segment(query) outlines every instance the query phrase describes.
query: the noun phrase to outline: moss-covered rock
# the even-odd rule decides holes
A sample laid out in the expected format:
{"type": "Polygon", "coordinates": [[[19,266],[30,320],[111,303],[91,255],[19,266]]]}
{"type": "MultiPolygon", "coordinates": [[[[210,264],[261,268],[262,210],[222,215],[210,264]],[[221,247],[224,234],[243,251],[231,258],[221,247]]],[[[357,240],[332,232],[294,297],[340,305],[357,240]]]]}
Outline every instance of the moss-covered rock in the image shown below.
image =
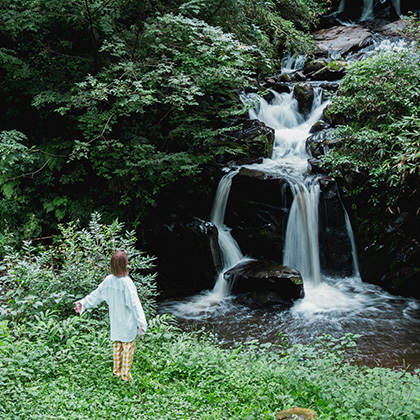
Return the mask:
{"type": "Polygon", "coordinates": [[[293,93],[299,104],[299,110],[304,114],[308,114],[311,110],[314,97],[314,88],[308,83],[304,83],[302,82],[295,85],[293,93]]]}
{"type": "Polygon", "coordinates": [[[273,151],[274,137],[274,130],[266,125],[262,121],[245,119],[238,122],[237,127],[225,135],[220,139],[218,144],[219,154],[217,158],[218,162],[223,166],[231,162],[238,164],[243,164],[251,162],[264,157],[270,157],[273,151]]]}
{"type": "Polygon", "coordinates": [[[346,62],[340,61],[334,61],[310,75],[313,80],[322,80],[331,81],[340,80],[345,74],[347,66],[346,62]]]}
{"type": "Polygon", "coordinates": [[[314,73],[326,67],[328,64],[327,60],[321,59],[317,59],[319,60],[314,60],[307,63],[303,69],[303,73],[308,77],[309,77],[314,73]]]}

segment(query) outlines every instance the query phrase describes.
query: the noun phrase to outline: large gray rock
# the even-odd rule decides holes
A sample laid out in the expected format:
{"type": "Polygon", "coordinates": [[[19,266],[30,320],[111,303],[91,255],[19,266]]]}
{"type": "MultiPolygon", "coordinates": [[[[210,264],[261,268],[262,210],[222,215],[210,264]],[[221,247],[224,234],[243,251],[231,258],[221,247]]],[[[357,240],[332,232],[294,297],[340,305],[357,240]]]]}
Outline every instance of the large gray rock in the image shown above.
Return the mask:
{"type": "Polygon", "coordinates": [[[267,260],[251,260],[247,261],[243,261],[224,273],[225,280],[229,283],[233,294],[249,293],[253,294],[252,298],[261,305],[272,303],[280,303],[284,305],[292,305],[293,301],[303,296],[303,283],[301,274],[295,269],[267,260]]]}
{"type": "Polygon", "coordinates": [[[367,46],[372,40],[372,34],[370,30],[360,25],[353,25],[351,26],[336,26],[332,28],[320,30],[314,33],[314,39],[319,51],[325,55],[334,57],[343,56],[351,52],[355,52],[367,46]]]}

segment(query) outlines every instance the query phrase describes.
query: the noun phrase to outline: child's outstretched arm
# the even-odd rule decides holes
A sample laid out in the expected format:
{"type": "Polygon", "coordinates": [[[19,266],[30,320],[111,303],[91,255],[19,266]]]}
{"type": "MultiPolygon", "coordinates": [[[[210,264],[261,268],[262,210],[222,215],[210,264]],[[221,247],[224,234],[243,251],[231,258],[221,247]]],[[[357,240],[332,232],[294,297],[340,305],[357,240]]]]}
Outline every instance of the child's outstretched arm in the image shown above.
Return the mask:
{"type": "Polygon", "coordinates": [[[83,308],[81,303],[79,302],[81,301],[77,302],[76,303],[74,309],[76,313],[80,314],[82,312],[83,308]]]}
{"type": "Polygon", "coordinates": [[[87,309],[96,306],[106,299],[103,295],[103,286],[104,282],[102,282],[96,289],[84,298],[79,301],[75,303],[75,307],[74,308],[75,312],[81,314],[87,309]]]}

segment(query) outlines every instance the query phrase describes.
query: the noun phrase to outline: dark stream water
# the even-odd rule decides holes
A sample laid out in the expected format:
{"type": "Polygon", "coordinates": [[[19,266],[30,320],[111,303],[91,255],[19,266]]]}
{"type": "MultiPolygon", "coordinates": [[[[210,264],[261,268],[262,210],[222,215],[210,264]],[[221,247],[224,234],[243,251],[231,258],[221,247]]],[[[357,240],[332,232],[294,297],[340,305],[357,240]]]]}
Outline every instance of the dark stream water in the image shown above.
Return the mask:
{"type": "Polygon", "coordinates": [[[173,300],[162,302],[160,306],[160,312],[169,312],[177,316],[181,327],[187,330],[204,328],[216,335],[222,344],[231,345],[256,339],[262,342],[283,343],[285,338],[290,345],[299,343],[306,344],[314,343],[322,334],[329,334],[338,338],[348,333],[362,335],[356,340],[360,362],[371,367],[378,366],[397,368],[407,367],[411,370],[420,368],[420,301],[391,295],[376,286],[364,283],[357,278],[323,279],[322,285],[297,302],[291,309],[285,310],[275,306],[268,308],[251,308],[236,301],[234,297],[230,296],[218,301],[212,299],[210,290],[190,299],[173,300]],[[204,300],[208,302],[208,306],[197,309],[197,303],[204,300]]]}

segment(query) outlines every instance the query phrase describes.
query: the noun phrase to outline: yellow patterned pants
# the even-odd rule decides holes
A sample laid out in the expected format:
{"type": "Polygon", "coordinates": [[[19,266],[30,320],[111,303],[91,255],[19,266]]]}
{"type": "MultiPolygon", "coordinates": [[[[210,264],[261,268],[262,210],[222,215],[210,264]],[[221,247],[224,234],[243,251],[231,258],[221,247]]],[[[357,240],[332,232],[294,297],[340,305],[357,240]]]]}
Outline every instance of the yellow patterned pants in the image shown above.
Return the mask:
{"type": "Polygon", "coordinates": [[[115,341],[113,351],[113,371],[114,375],[119,376],[125,381],[131,381],[132,377],[130,370],[132,365],[135,349],[135,340],[131,342],[125,342],[115,341]]]}

